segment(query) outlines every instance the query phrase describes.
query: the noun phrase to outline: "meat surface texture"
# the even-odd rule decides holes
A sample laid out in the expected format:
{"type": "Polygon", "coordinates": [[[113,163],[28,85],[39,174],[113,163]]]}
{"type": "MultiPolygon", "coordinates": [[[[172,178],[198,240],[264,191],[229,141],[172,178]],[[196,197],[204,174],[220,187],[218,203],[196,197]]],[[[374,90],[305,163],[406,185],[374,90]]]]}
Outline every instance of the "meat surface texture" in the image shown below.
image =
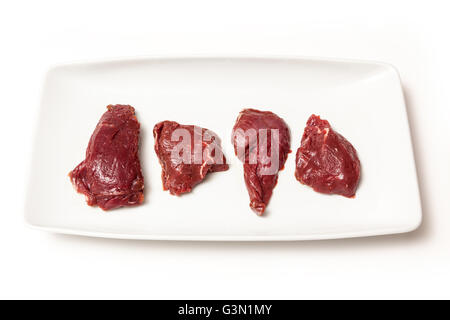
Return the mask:
{"type": "Polygon", "coordinates": [[[268,204],[278,180],[278,172],[283,169],[288,155],[291,152],[290,147],[290,133],[288,127],[282,118],[271,112],[252,109],[244,109],[239,115],[233,128],[232,141],[237,156],[243,162],[244,178],[250,199],[250,206],[253,211],[259,215],[263,214],[268,204]],[[257,133],[257,139],[253,138],[255,133],[257,133]],[[273,141],[272,137],[279,138],[273,141]],[[261,147],[265,145],[265,149],[261,147]]]}
{"type": "Polygon", "coordinates": [[[134,108],[128,105],[109,105],[97,125],[90,139],[86,152],[86,158],[74,170],[69,173],[70,180],[78,192],[84,194],[88,205],[93,206],[97,205],[104,210],[108,210],[121,207],[142,204],[144,197],[144,182],[138,153],[140,125],[136,118],[134,108]]]}
{"type": "Polygon", "coordinates": [[[355,149],[343,136],[333,130],[327,120],[322,120],[319,116],[313,115],[309,119],[302,138],[301,145],[296,154],[296,170],[295,175],[298,181],[313,188],[317,192],[328,194],[338,194],[347,197],[354,197],[360,176],[360,162],[355,149]]]}
{"type": "Polygon", "coordinates": [[[221,145],[221,141],[215,133],[207,129],[190,125],[182,125],[173,121],[163,121],[154,126],[153,134],[155,139],[155,150],[162,168],[162,176],[163,190],[169,190],[172,195],[180,195],[192,191],[193,187],[205,179],[206,175],[211,172],[227,171],[229,167],[222,152],[221,145]],[[196,138],[195,131],[200,135],[196,138]],[[189,148],[183,150],[183,146],[189,148]],[[184,132],[185,136],[180,137],[184,132]]]}

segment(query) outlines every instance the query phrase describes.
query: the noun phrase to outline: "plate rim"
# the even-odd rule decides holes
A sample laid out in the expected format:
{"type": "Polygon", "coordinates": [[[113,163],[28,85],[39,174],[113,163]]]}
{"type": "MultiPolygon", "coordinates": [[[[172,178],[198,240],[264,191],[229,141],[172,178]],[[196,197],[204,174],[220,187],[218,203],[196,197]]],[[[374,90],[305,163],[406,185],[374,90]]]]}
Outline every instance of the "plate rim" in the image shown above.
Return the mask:
{"type": "Polygon", "coordinates": [[[303,241],[333,240],[372,237],[409,233],[418,229],[422,222],[422,215],[420,215],[418,220],[410,226],[402,228],[387,228],[376,230],[376,229],[369,231],[335,233],[323,234],[320,233],[307,235],[277,235],[267,236],[263,235],[259,236],[252,235],[246,236],[207,236],[167,235],[154,235],[138,234],[116,233],[110,233],[91,231],[85,231],[78,229],[58,227],[48,227],[36,225],[28,221],[24,224],[29,228],[56,234],[63,234],[75,236],[80,236],[96,238],[124,240],[163,241],[197,241],[220,242],[272,242],[303,241]]]}

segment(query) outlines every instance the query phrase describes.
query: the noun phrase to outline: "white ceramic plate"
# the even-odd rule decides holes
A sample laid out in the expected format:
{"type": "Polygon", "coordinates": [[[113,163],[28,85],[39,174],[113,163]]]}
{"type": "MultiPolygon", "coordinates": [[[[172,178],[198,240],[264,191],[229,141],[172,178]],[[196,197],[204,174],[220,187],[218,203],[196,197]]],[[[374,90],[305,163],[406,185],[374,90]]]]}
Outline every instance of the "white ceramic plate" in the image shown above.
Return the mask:
{"type": "Polygon", "coordinates": [[[26,221],[32,226],[55,232],[114,238],[188,240],[297,240],[338,238],[377,235],[412,231],[421,224],[421,206],[407,117],[399,77],[394,67],[381,63],[316,59],[276,58],[144,58],[58,66],[49,71],[46,78],[36,137],[26,209],[26,221]],[[142,129],[141,159],[146,185],[145,203],[138,207],[121,209],[108,212],[87,206],[83,196],[75,192],[66,174],[83,160],[89,138],[108,104],[130,104],[135,107],[142,129]],[[235,158],[230,140],[231,130],[238,114],[244,106],[273,111],[286,120],[291,129],[292,151],[282,172],[265,216],[259,218],[250,209],[241,163],[235,158]],[[193,124],[211,129],[221,136],[225,154],[230,164],[230,171],[212,174],[190,194],[178,198],[162,190],[161,169],[153,149],[152,127],[161,120],[172,120],[185,124],[193,124]],[[356,147],[362,164],[362,177],[355,199],[320,194],[301,184],[294,177],[296,151],[299,146],[306,120],[314,113],[327,120],[356,147]]]}

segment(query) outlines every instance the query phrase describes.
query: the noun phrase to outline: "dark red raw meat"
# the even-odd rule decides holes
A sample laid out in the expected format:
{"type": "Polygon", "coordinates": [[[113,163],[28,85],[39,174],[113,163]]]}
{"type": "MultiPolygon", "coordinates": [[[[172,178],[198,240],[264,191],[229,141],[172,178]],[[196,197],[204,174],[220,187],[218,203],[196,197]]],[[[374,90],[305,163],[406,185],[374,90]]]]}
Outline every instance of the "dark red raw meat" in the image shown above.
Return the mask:
{"type": "Polygon", "coordinates": [[[301,145],[296,154],[296,168],[295,177],[302,183],[311,187],[318,192],[328,194],[337,194],[349,197],[354,197],[360,176],[360,162],[355,149],[343,136],[333,130],[327,120],[322,120],[319,116],[313,115],[309,119],[302,138],[301,145]]]}
{"type": "Polygon", "coordinates": [[[104,210],[140,204],[143,202],[144,196],[143,192],[144,184],[138,153],[140,125],[136,118],[134,108],[127,105],[107,105],[108,111],[103,114],[90,139],[86,152],[86,157],[69,175],[71,181],[78,192],[84,194],[88,205],[92,206],[97,205],[104,210]]]}
{"type": "Polygon", "coordinates": [[[209,130],[191,125],[182,125],[173,121],[164,121],[155,125],[153,132],[155,140],[155,150],[162,168],[162,181],[164,190],[169,190],[172,195],[178,195],[190,192],[192,188],[203,180],[209,172],[227,171],[229,167],[222,152],[220,140],[216,134],[209,130]],[[172,135],[178,132],[180,133],[185,132],[190,141],[186,141],[182,138],[172,139],[172,135]],[[180,147],[183,143],[190,148],[190,154],[186,153],[180,147]],[[194,130],[200,134],[200,139],[196,140],[194,134],[194,130]],[[180,157],[184,157],[185,161],[181,161],[180,157]],[[196,158],[194,153],[198,150],[196,158]]]}
{"type": "Polygon", "coordinates": [[[250,207],[259,215],[263,214],[278,180],[278,172],[283,169],[290,149],[290,133],[288,127],[282,118],[271,112],[252,109],[244,109],[239,115],[234,126],[232,140],[236,154],[243,163],[244,169],[244,177],[250,200],[250,207]],[[278,130],[278,147],[275,145],[272,151],[271,134],[271,129],[278,130]],[[257,133],[257,142],[252,137],[252,130],[257,133]],[[267,146],[267,149],[261,148],[260,142],[267,146]],[[272,159],[277,159],[274,163],[272,168],[272,159]],[[262,130],[266,129],[268,130],[265,134],[262,130]],[[239,151],[239,148],[245,152],[239,151]]]}

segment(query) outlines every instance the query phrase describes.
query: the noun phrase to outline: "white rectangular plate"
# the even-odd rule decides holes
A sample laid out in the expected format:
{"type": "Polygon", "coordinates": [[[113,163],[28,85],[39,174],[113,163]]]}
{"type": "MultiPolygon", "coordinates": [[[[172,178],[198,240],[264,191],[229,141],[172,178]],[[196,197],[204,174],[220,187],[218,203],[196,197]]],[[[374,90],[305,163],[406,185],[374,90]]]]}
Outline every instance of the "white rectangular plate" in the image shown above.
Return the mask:
{"type": "Polygon", "coordinates": [[[58,66],[50,70],[46,78],[36,137],[26,209],[26,221],[32,226],[55,232],[114,238],[186,240],[298,240],[338,238],[377,235],[412,231],[420,225],[422,214],[407,117],[400,81],[395,68],[382,63],[317,59],[273,58],[144,58],[58,66]],[[129,104],[135,107],[142,128],[141,141],[141,162],[145,178],[145,203],[141,206],[104,212],[100,209],[87,206],[83,196],[75,192],[67,175],[82,160],[91,134],[108,104],[129,104]],[[245,107],[269,110],[284,118],[292,132],[292,150],[264,217],[258,217],[248,208],[249,200],[243,177],[242,164],[235,158],[230,140],[231,130],[238,114],[245,107]],[[161,120],[172,120],[185,124],[193,124],[213,130],[221,137],[225,154],[230,164],[230,171],[212,174],[191,193],[180,197],[173,196],[162,190],[161,168],[153,148],[152,127],[161,120]],[[294,177],[296,152],[308,117],[314,113],[330,121],[332,126],[355,146],[362,164],[362,177],[355,199],[320,194],[301,184],[294,177]]]}

